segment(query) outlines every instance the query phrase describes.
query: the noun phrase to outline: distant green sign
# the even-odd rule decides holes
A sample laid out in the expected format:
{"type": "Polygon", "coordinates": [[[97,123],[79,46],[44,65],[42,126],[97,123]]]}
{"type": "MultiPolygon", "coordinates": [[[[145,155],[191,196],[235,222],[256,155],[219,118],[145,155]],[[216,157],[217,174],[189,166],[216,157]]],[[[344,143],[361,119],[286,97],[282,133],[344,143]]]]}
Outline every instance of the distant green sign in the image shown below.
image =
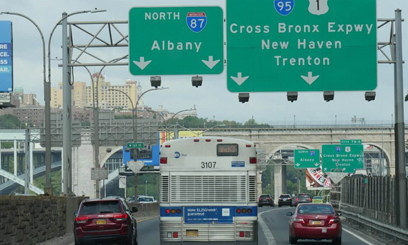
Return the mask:
{"type": "Polygon", "coordinates": [[[127,148],[130,149],[136,149],[134,148],[140,149],[144,147],[144,143],[142,142],[129,142],[131,143],[127,143],[127,148]]]}
{"type": "Polygon", "coordinates": [[[223,10],[219,7],[139,7],[133,8],[129,11],[129,70],[132,75],[176,75],[219,74],[223,72],[224,68],[224,47],[223,24],[224,26],[223,10]]]}
{"type": "Polygon", "coordinates": [[[356,169],[364,169],[364,152],[363,145],[359,144],[353,145],[322,145],[322,166],[323,172],[341,172],[354,173],[356,169]]]}
{"type": "Polygon", "coordinates": [[[377,85],[377,33],[376,0],[238,0],[226,0],[227,20],[227,87],[230,92],[268,92],[291,91],[333,91],[374,90],[377,85]]]}
{"type": "Polygon", "coordinates": [[[350,139],[346,140],[340,140],[340,144],[362,144],[362,140],[360,139],[350,139]]]}
{"type": "Polygon", "coordinates": [[[294,153],[294,167],[298,169],[311,168],[319,168],[320,166],[320,151],[317,149],[304,149],[300,150],[295,150],[294,153]]]}

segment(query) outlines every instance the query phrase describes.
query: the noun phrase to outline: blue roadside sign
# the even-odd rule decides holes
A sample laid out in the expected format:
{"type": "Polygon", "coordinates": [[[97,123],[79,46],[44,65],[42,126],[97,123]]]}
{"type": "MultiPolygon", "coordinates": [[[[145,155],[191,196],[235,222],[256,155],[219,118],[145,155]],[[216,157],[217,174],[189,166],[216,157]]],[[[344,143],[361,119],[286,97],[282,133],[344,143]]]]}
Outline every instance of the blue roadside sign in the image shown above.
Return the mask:
{"type": "Polygon", "coordinates": [[[12,25],[11,21],[0,21],[0,93],[6,93],[4,92],[11,93],[13,90],[13,78],[12,43],[12,25]]]}

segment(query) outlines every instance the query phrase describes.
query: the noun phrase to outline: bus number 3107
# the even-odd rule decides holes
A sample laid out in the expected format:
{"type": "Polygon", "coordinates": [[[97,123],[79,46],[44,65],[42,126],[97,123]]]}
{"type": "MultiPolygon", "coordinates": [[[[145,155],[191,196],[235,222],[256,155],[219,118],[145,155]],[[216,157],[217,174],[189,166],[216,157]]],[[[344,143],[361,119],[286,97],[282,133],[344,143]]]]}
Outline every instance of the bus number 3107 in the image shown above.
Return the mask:
{"type": "Polygon", "coordinates": [[[201,168],[215,168],[216,164],[215,160],[214,162],[201,162],[201,168]]]}

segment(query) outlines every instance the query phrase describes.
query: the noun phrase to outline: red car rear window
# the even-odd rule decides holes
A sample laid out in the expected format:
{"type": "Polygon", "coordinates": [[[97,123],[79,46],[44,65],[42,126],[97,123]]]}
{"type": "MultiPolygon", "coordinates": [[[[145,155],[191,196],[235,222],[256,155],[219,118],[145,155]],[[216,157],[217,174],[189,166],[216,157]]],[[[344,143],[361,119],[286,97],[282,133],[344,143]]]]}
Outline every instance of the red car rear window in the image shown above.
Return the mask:
{"type": "Polygon", "coordinates": [[[98,214],[109,213],[120,213],[122,212],[119,201],[105,201],[101,202],[87,202],[83,203],[80,213],[82,215],[98,214]]]}
{"type": "Polygon", "coordinates": [[[301,205],[300,207],[299,205],[298,212],[300,214],[334,214],[334,211],[332,207],[328,205],[301,205]]]}

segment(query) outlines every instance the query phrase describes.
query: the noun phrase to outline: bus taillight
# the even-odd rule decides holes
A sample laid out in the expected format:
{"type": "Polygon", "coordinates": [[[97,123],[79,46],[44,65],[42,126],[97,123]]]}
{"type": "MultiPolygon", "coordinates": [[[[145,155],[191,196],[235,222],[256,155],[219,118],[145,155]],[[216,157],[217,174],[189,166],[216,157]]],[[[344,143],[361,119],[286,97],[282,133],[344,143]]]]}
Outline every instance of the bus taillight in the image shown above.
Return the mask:
{"type": "Polygon", "coordinates": [[[206,139],[206,142],[211,142],[211,139],[206,139]]]}
{"type": "Polygon", "coordinates": [[[172,146],[170,145],[165,145],[165,148],[170,148],[172,146]]]}
{"type": "Polygon", "coordinates": [[[249,148],[252,146],[249,144],[247,144],[246,147],[249,148]]]}
{"type": "Polygon", "coordinates": [[[239,209],[236,209],[236,213],[239,213],[237,214],[241,213],[241,209],[237,208],[239,209]]]}
{"type": "Polygon", "coordinates": [[[166,209],[165,211],[168,215],[170,213],[170,209],[166,209]]]}
{"type": "Polygon", "coordinates": [[[257,158],[255,157],[250,157],[249,160],[250,164],[256,164],[257,162],[257,158]]]}
{"type": "Polygon", "coordinates": [[[199,139],[194,139],[194,142],[199,142],[199,139]]]}
{"type": "Polygon", "coordinates": [[[224,140],[220,139],[217,139],[217,142],[222,142],[224,140]]]}
{"type": "Polygon", "coordinates": [[[167,164],[167,157],[161,157],[160,160],[160,164],[167,164]]]}

